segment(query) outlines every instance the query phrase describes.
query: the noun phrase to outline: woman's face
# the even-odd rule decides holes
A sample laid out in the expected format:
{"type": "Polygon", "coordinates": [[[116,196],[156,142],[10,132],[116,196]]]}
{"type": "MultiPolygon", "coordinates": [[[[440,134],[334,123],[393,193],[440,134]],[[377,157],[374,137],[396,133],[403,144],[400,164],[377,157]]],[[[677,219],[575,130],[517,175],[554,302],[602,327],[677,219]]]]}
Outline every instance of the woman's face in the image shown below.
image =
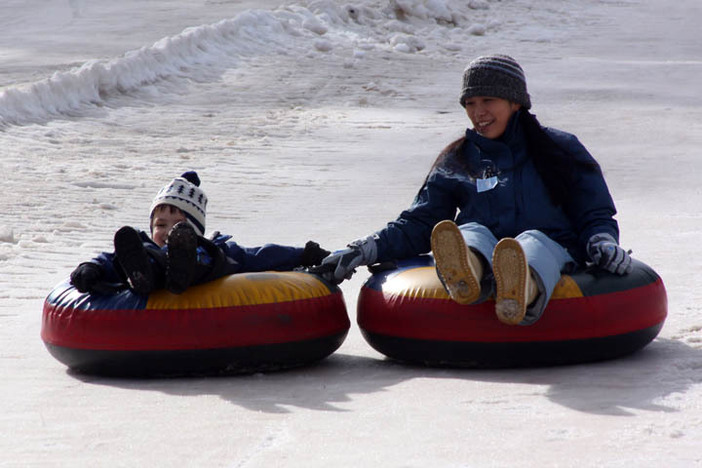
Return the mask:
{"type": "Polygon", "coordinates": [[[496,139],[503,135],[511,117],[521,106],[517,104],[501,98],[476,96],[465,100],[465,108],[469,118],[473,125],[476,132],[485,137],[491,139],[496,139]]]}

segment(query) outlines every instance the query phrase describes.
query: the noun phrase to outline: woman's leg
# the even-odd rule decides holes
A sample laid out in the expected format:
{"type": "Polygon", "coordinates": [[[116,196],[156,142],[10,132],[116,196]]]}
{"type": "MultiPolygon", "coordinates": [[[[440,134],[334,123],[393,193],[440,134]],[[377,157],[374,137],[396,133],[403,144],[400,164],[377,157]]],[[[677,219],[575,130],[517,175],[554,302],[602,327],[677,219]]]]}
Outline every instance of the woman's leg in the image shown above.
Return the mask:
{"type": "Polygon", "coordinates": [[[519,325],[530,325],[537,321],[541,316],[566,265],[575,262],[568,251],[541,231],[535,230],[530,230],[519,234],[516,238],[523,250],[528,264],[538,287],[539,292],[535,300],[528,305],[526,315],[519,325]]]}
{"type": "Polygon", "coordinates": [[[448,220],[437,223],[432,234],[432,250],[438,275],[449,295],[453,300],[461,304],[467,304],[484,301],[492,294],[492,278],[489,261],[492,249],[497,241],[488,229],[477,223],[470,223],[458,226],[453,222],[448,220]]]}
{"type": "Polygon", "coordinates": [[[498,241],[498,240],[488,228],[481,224],[475,222],[471,222],[458,226],[466,244],[476,255],[480,260],[483,266],[483,274],[480,282],[481,294],[477,302],[483,302],[490,298],[494,294],[495,286],[494,278],[492,270],[492,253],[498,241]]]}
{"type": "Polygon", "coordinates": [[[503,238],[498,243],[493,252],[492,262],[496,288],[495,301],[495,312],[498,319],[503,323],[510,325],[518,325],[524,321],[527,311],[527,307],[536,297],[538,293],[524,251],[519,241],[513,238],[503,238]]]}
{"type": "Polygon", "coordinates": [[[464,238],[463,231],[452,221],[446,220],[436,224],[432,233],[431,244],[438,276],[452,300],[460,304],[471,304],[481,299],[481,283],[487,264],[479,259],[480,254],[470,249],[464,238]]]}
{"type": "Polygon", "coordinates": [[[491,265],[491,260],[493,251],[498,241],[497,239],[489,229],[481,224],[473,222],[458,226],[466,244],[468,246],[474,251],[480,254],[482,260],[487,268],[485,269],[490,269],[491,265]]]}

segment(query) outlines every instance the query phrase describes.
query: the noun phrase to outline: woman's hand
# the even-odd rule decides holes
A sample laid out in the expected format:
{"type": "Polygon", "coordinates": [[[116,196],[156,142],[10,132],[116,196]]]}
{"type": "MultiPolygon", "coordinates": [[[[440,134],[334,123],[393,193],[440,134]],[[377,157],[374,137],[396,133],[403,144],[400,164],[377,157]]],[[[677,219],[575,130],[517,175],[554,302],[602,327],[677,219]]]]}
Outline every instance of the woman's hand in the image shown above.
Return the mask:
{"type": "Polygon", "coordinates": [[[629,253],[619,246],[615,239],[611,235],[604,233],[593,235],[589,240],[587,246],[587,251],[594,264],[615,274],[622,275],[629,273],[632,269],[631,260],[629,253]]]}
{"type": "Polygon", "coordinates": [[[339,250],[324,258],[320,266],[311,271],[319,274],[325,279],[335,284],[339,284],[345,279],[350,279],[358,266],[367,265],[374,263],[377,257],[377,247],[373,236],[357,240],[348,245],[346,249],[339,250]]]}

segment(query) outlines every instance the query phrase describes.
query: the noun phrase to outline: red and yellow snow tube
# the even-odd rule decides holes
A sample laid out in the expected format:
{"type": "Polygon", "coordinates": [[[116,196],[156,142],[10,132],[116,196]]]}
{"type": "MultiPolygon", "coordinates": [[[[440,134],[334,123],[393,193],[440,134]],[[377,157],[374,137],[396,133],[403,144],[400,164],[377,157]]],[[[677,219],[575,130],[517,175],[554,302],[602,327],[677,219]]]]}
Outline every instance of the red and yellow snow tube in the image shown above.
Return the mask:
{"type": "Polygon", "coordinates": [[[373,348],[392,359],[435,366],[478,367],[511,367],[565,364],[594,361],[619,357],[643,348],[657,336],[667,315],[667,296],[662,280],[651,268],[634,259],[632,272],[624,276],[617,276],[601,270],[590,269],[570,275],[563,275],[541,319],[531,326],[509,326],[497,321],[493,300],[471,305],[460,305],[450,299],[438,279],[431,257],[425,256],[399,263],[396,269],[376,272],[364,285],[358,299],[357,320],[364,337],[373,348]]]}
{"type": "Polygon", "coordinates": [[[41,337],[49,351],[55,358],[75,372],[108,375],[135,376],[236,374],[282,369],[307,364],[323,359],[338,349],[347,335],[350,325],[341,291],[313,275],[302,272],[264,272],[237,274],[191,288],[181,295],[174,295],[164,290],[155,292],[147,298],[126,290],[113,295],[82,294],[67,282],[59,285],[49,294],[44,303],[41,337]]]}

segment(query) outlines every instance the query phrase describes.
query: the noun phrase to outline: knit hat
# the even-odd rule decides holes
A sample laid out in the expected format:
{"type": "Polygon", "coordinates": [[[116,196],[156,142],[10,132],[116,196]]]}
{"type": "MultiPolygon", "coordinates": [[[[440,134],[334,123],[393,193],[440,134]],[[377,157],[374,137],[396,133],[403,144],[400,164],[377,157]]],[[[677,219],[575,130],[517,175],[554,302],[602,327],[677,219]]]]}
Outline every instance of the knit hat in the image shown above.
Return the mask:
{"type": "Polygon", "coordinates": [[[481,56],[472,61],[464,71],[462,89],[460,99],[461,106],[465,108],[465,101],[469,98],[476,96],[485,96],[501,98],[522,105],[526,110],[531,107],[530,97],[527,91],[525,75],[520,65],[512,58],[506,55],[497,54],[488,56],[481,56]]]}
{"type": "Polygon", "coordinates": [[[150,217],[152,217],[154,210],[157,206],[167,204],[178,208],[184,212],[186,219],[193,227],[199,235],[204,236],[206,215],[207,198],[204,192],[199,187],[200,183],[200,179],[195,171],[188,171],[173,180],[159,191],[152,203],[150,211],[150,217]]]}

